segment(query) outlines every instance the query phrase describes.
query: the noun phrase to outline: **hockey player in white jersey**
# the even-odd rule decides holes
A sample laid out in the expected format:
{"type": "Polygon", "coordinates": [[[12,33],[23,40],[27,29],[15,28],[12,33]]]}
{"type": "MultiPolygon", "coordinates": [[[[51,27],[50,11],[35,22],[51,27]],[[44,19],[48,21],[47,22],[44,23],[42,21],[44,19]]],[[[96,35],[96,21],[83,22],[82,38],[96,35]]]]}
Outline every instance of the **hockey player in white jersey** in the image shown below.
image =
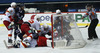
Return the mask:
{"type": "MultiPolygon", "coordinates": [[[[20,39],[24,40],[20,42],[20,44],[19,44],[20,46],[19,47],[17,46],[18,48],[29,48],[29,47],[35,47],[37,45],[37,42],[36,39],[32,38],[31,39],[29,37],[31,37],[31,36],[29,36],[30,32],[28,30],[32,30],[32,32],[34,31],[34,29],[37,30],[38,33],[40,31],[40,22],[39,22],[40,21],[39,16],[36,16],[34,20],[29,20],[29,21],[22,24],[21,26],[21,31],[23,32],[21,34],[18,35],[20,39]],[[25,38],[23,38],[23,33],[26,33],[27,36],[28,36],[28,37],[25,38]],[[28,22],[29,26],[27,25],[28,22]],[[27,28],[24,28],[24,27],[27,27],[27,28]],[[30,26],[30,27],[29,27],[30,26]],[[27,32],[26,31],[27,31],[27,32]]],[[[37,34],[35,34],[36,35],[36,38],[39,36],[37,34]]],[[[33,33],[31,33],[31,35],[33,34],[34,35],[33,33]]],[[[16,45],[13,46],[16,47],[16,45]]],[[[18,44],[17,44],[18,45],[18,44]]]]}
{"type": "Polygon", "coordinates": [[[30,27],[31,27],[31,26],[29,22],[23,22],[21,26],[21,30],[22,34],[18,35],[21,40],[23,41],[20,42],[20,46],[17,48],[22,48],[35,47],[37,45],[37,41],[35,40],[39,37],[38,36],[35,32],[34,33],[30,27]],[[26,37],[23,36],[26,35],[26,37]],[[23,39],[21,39],[21,38],[22,38],[23,39]]]}
{"type": "MultiPolygon", "coordinates": [[[[44,36],[47,34],[48,36],[51,36],[51,26],[48,25],[46,24],[44,24],[43,26],[41,26],[41,30],[39,34],[40,34],[38,38],[37,41],[35,39],[33,39],[30,42],[27,42],[25,41],[25,38],[23,42],[20,42],[20,48],[27,48],[28,47],[34,48],[37,45],[38,47],[47,46],[47,42],[46,42],[47,40],[51,40],[53,38],[49,37],[48,39],[47,37],[44,36]],[[25,42],[24,41],[25,41],[25,42]]],[[[57,31],[55,35],[57,35],[57,31]]],[[[54,32],[55,33],[55,31],[54,32]]],[[[27,37],[26,37],[27,38],[27,37]]]]}
{"type": "MultiPolygon", "coordinates": [[[[19,46],[19,48],[32,48],[36,47],[37,44],[37,40],[32,38],[30,42],[28,39],[28,36],[26,34],[26,38],[25,36],[23,41],[20,41],[19,46]]],[[[17,46],[18,48],[18,43],[17,46]]]]}
{"type": "Polygon", "coordinates": [[[9,7],[5,13],[5,15],[3,19],[3,23],[6,27],[8,31],[8,43],[12,43],[12,33],[13,29],[10,27],[8,27],[12,24],[15,24],[13,23],[14,19],[13,20],[15,12],[14,8],[16,8],[16,4],[17,3],[13,2],[11,3],[11,7],[9,7]]]}
{"type": "Polygon", "coordinates": [[[44,37],[46,34],[51,35],[51,27],[49,27],[48,25],[43,25],[43,27],[41,27],[42,28],[40,33],[41,35],[39,36],[39,38],[37,37],[38,35],[34,33],[32,33],[32,31],[29,30],[32,30],[32,29],[30,29],[29,25],[30,26],[30,23],[26,22],[21,25],[21,31],[22,31],[22,33],[25,33],[26,34],[26,36],[23,36],[23,40],[16,44],[14,44],[14,46],[13,46],[14,48],[34,48],[37,45],[37,46],[47,46],[47,44],[46,41],[48,38],[44,37]],[[37,38],[39,39],[36,41],[37,38]],[[30,32],[29,31],[30,31],[30,32]]]}
{"type": "Polygon", "coordinates": [[[41,36],[45,36],[47,33],[47,35],[51,35],[52,30],[51,32],[51,26],[50,26],[45,23],[42,27],[41,25],[41,31],[39,35],[41,36]]]}
{"type": "Polygon", "coordinates": [[[41,32],[40,30],[39,36],[37,42],[37,46],[41,47],[42,46],[47,46],[47,40],[51,40],[52,39],[51,34],[51,26],[47,25],[48,24],[43,24],[41,27],[41,32]]]}
{"type": "Polygon", "coordinates": [[[32,19],[27,22],[30,22],[32,30],[34,28],[36,30],[38,31],[36,32],[40,32],[40,27],[41,29],[40,22],[40,18],[37,14],[34,18],[34,20],[32,19]]]}
{"type": "MultiPolygon", "coordinates": [[[[26,48],[35,47],[37,44],[36,38],[38,38],[38,35],[36,34],[34,34],[34,29],[38,31],[36,32],[40,31],[40,24],[39,20],[40,22],[39,16],[35,16],[35,19],[33,20],[29,20],[28,22],[24,22],[21,26],[21,32],[23,32],[18,35],[21,40],[24,40],[20,42],[19,47],[17,46],[19,48],[26,48]],[[27,36],[25,39],[23,36],[25,33],[27,36]],[[33,36],[37,37],[35,38],[35,40],[33,36]],[[33,32],[33,33],[32,34],[32,32],[33,32]],[[30,35],[29,36],[29,34],[30,34],[30,35]],[[31,37],[31,38],[30,39],[30,37],[31,37]]],[[[15,44],[14,47],[17,47],[15,46],[19,44],[15,44]]]]}

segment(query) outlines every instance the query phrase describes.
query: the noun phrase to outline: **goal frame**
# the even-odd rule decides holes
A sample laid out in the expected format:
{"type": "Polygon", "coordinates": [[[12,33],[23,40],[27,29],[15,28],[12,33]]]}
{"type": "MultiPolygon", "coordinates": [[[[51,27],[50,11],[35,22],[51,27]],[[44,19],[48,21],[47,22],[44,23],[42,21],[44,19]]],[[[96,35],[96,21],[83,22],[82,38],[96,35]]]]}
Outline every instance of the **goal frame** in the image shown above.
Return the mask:
{"type": "MultiPolygon", "coordinates": [[[[72,17],[73,21],[75,21],[74,18],[74,15],[73,14],[69,14],[65,13],[67,14],[57,14],[59,15],[55,14],[52,14],[51,17],[51,23],[52,35],[52,40],[51,45],[53,49],[55,46],[54,37],[54,33],[53,35],[54,31],[54,27],[53,29],[54,26],[53,23],[54,25],[54,20],[53,16],[55,15],[63,17],[64,16],[72,16],[73,18],[72,17]]],[[[61,24],[61,33],[63,36],[63,24],[61,24]]],[[[63,23],[63,18],[61,18],[61,23],[63,23]]],[[[81,38],[84,40],[83,37],[81,38]]],[[[78,27],[79,26],[75,27],[78,28],[78,27]]],[[[84,46],[86,45],[81,45],[84,46]]],[[[76,23],[75,25],[77,25],[76,23]]],[[[80,48],[79,46],[78,48],[80,48]]],[[[75,22],[73,22],[73,23],[74,23],[75,22]]],[[[80,33],[81,33],[81,32],[80,31],[80,33]]],[[[83,42],[84,42],[85,41],[83,41],[83,42]]],[[[86,43],[85,42],[85,44],[86,44],[86,43]]],[[[73,48],[74,48],[74,47],[73,46],[73,48]]]]}

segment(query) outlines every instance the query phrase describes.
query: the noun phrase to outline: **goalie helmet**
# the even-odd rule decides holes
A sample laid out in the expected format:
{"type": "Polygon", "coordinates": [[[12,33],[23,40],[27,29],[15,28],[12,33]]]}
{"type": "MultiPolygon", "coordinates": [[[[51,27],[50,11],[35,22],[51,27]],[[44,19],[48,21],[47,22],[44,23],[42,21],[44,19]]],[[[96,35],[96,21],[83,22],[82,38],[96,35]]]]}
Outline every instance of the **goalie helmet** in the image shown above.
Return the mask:
{"type": "Polygon", "coordinates": [[[11,5],[12,8],[14,5],[14,8],[17,4],[14,2],[12,2],[11,5]]]}
{"type": "Polygon", "coordinates": [[[58,8],[58,10],[56,10],[56,14],[61,14],[61,12],[58,8]]]}

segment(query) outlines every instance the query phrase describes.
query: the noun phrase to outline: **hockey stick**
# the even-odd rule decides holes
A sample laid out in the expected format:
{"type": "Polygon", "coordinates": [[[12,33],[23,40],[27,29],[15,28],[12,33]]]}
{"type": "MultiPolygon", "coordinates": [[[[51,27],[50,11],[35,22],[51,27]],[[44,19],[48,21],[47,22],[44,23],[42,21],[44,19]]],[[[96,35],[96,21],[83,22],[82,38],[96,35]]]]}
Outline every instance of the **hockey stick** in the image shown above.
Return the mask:
{"type": "Polygon", "coordinates": [[[88,22],[87,25],[82,27],[77,27],[80,28],[87,28],[88,26],[88,22]]]}
{"type": "Polygon", "coordinates": [[[7,44],[5,40],[3,40],[4,44],[5,45],[7,49],[13,48],[13,46],[7,46],[7,44]]]}
{"type": "MultiPolygon", "coordinates": [[[[82,27],[77,27],[80,28],[87,28],[89,26],[87,25],[82,27]]],[[[75,29],[75,27],[71,28],[74,29],[75,29]]]]}
{"type": "Polygon", "coordinates": [[[89,26],[87,25],[82,27],[77,27],[80,28],[87,28],[89,26]]]}
{"type": "Polygon", "coordinates": [[[9,49],[5,40],[3,41],[7,49],[9,49]]]}

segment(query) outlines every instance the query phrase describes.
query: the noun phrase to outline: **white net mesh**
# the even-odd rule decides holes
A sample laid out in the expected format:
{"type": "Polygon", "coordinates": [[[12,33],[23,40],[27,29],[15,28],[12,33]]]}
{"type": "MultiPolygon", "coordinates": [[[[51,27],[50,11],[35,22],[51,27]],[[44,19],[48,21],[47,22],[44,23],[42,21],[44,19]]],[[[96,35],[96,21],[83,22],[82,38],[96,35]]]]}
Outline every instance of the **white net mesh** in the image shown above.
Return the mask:
{"type": "Polygon", "coordinates": [[[73,14],[61,14],[57,15],[53,15],[51,20],[53,20],[52,23],[53,23],[52,28],[53,26],[52,30],[53,28],[53,37],[54,47],[65,48],[80,48],[85,46],[86,44],[86,42],[85,42],[79,29],[78,28],[78,27],[75,21],[74,22],[73,14]],[[55,30],[55,31],[54,32],[54,30],[55,30]]]}

